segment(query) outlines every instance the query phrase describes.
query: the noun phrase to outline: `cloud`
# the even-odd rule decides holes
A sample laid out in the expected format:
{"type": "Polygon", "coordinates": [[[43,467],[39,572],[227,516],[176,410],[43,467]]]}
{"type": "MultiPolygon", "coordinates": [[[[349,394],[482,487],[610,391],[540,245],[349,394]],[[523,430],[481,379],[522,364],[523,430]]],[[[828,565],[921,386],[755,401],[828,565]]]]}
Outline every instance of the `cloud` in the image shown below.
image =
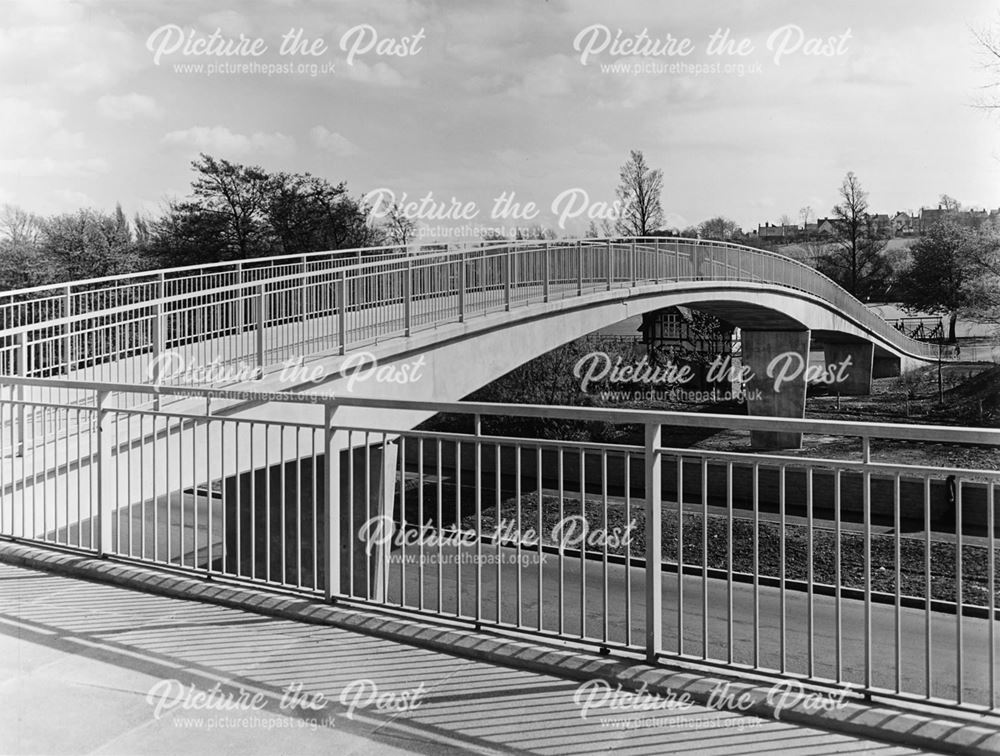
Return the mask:
{"type": "Polygon", "coordinates": [[[63,175],[60,166],[66,168],[66,175],[81,175],[105,172],[107,163],[102,159],[81,159],[80,155],[88,151],[87,140],[83,132],[66,130],[62,125],[67,119],[67,113],[47,104],[18,97],[0,98],[0,131],[4,136],[0,149],[0,163],[4,166],[3,170],[13,173],[23,170],[25,175],[44,176],[63,175]]]}
{"type": "Polygon", "coordinates": [[[87,145],[87,141],[83,132],[75,132],[60,128],[51,133],[47,141],[49,149],[66,151],[78,153],[86,149],[87,145]]]}
{"type": "Polygon", "coordinates": [[[68,189],[58,189],[53,192],[54,197],[59,200],[59,204],[71,209],[79,208],[92,207],[97,204],[91,196],[84,192],[68,189]]]}
{"type": "Polygon", "coordinates": [[[356,145],[340,134],[335,132],[330,131],[321,125],[316,125],[309,132],[312,143],[319,147],[339,157],[345,157],[357,154],[359,151],[356,145]]]}
{"type": "Polygon", "coordinates": [[[389,87],[401,87],[414,86],[415,82],[406,79],[395,69],[383,62],[377,62],[373,65],[369,65],[363,61],[355,60],[352,65],[337,66],[337,71],[345,73],[347,78],[366,84],[389,87]]]}
{"type": "Polygon", "coordinates": [[[0,174],[13,174],[21,176],[84,176],[107,173],[109,169],[108,162],[101,158],[67,159],[59,159],[48,157],[26,157],[18,158],[0,159],[0,174]]]}
{"type": "Polygon", "coordinates": [[[56,129],[65,118],[65,112],[57,108],[18,97],[0,98],[0,130],[4,135],[4,147],[10,149],[12,140],[28,137],[34,140],[41,133],[46,133],[56,129]]]}
{"type": "Polygon", "coordinates": [[[132,92],[124,95],[103,95],[97,101],[97,109],[101,116],[114,120],[129,121],[138,118],[159,118],[162,114],[162,110],[153,97],[132,92]]]}
{"type": "Polygon", "coordinates": [[[96,89],[106,89],[123,76],[138,61],[139,49],[129,31],[115,15],[91,13],[79,4],[55,1],[51,3],[15,3],[12,14],[18,23],[5,18],[4,28],[0,28],[0,70],[17,72],[16,76],[6,77],[0,86],[6,91],[35,94],[41,91],[70,92],[75,93],[96,89]]]}
{"type": "Polygon", "coordinates": [[[243,34],[248,37],[253,37],[253,26],[249,18],[245,15],[233,10],[226,10],[207,13],[198,17],[195,27],[209,34],[218,27],[225,36],[236,36],[243,34]]]}
{"type": "Polygon", "coordinates": [[[580,79],[580,66],[565,54],[554,54],[540,61],[532,68],[525,72],[520,80],[508,90],[508,95],[532,99],[559,98],[570,94],[574,91],[573,80],[580,79]]]}
{"type": "Polygon", "coordinates": [[[171,145],[190,147],[210,153],[219,153],[227,155],[242,155],[254,152],[265,152],[278,155],[287,155],[295,151],[295,139],[279,132],[269,133],[258,132],[248,135],[233,132],[224,126],[196,126],[187,129],[171,131],[164,136],[162,141],[166,144],[171,145]]]}

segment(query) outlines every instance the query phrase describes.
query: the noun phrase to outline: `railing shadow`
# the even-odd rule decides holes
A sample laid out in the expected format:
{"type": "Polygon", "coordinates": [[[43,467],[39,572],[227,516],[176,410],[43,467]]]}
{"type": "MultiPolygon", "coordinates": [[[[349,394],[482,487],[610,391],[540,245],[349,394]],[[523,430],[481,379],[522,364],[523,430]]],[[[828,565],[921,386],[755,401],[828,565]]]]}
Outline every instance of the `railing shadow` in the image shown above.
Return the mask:
{"type": "MultiPolygon", "coordinates": [[[[46,652],[17,654],[16,680],[6,682],[16,710],[18,682],[45,676],[39,668],[56,656],[63,660],[54,684],[84,692],[84,697],[69,698],[70,707],[86,708],[88,697],[110,697],[128,711],[129,725],[118,732],[114,721],[93,721],[85,734],[61,725],[59,712],[21,713],[20,727],[29,727],[37,720],[46,724],[44,751],[73,752],[99,746],[95,739],[110,738],[116,751],[163,750],[180,731],[189,752],[211,742],[211,736],[176,720],[229,715],[179,706],[155,719],[156,693],[147,701],[151,687],[168,679],[189,690],[208,691],[218,683],[222,694],[237,694],[241,689],[261,696],[260,716],[275,719],[292,717],[307,725],[329,714],[312,732],[313,744],[350,737],[409,751],[432,753],[502,752],[515,753],[606,753],[623,749],[653,753],[701,753],[718,750],[733,753],[775,752],[804,747],[814,753],[889,752],[890,746],[775,721],[756,720],[756,725],[737,726],[735,714],[694,708],[684,726],[609,725],[593,713],[585,721],[573,699],[576,682],[465,659],[334,628],[256,615],[240,610],[164,597],[3,565],[0,576],[0,643],[44,648],[46,652]],[[422,684],[426,690],[420,706],[411,711],[378,713],[373,706],[350,709],[340,698],[341,691],[360,680],[370,680],[382,692],[401,692],[422,684]],[[301,685],[302,693],[327,696],[323,712],[282,705],[289,685],[301,685]]],[[[287,730],[277,728],[250,732],[227,731],[231,744],[248,735],[259,750],[269,737],[283,749],[302,742],[301,728],[291,741],[287,730]]],[[[71,712],[60,713],[67,723],[76,721],[71,712]]]]}

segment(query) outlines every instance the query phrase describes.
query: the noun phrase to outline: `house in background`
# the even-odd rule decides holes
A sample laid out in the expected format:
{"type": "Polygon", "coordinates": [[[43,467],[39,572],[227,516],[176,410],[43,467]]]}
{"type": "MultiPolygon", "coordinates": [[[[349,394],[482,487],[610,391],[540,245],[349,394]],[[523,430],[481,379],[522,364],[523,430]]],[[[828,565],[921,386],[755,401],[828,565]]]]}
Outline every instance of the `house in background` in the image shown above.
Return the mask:
{"type": "Polygon", "coordinates": [[[892,222],[888,214],[883,213],[867,214],[867,219],[871,226],[876,236],[886,236],[891,235],[892,226],[892,222]]]}
{"type": "Polygon", "coordinates": [[[795,224],[781,224],[773,225],[768,222],[763,225],[758,225],[757,236],[760,239],[783,239],[787,240],[791,239],[795,239],[801,236],[803,232],[801,227],[795,224]]]}
{"type": "Polygon", "coordinates": [[[829,218],[821,218],[817,220],[817,226],[816,231],[818,234],[822,234],[832,236],[836,234],[835,219],[829,218]]]}
{"type": "MultiPolygon", "coordinates": [[[[718,357],[733,356],[738,353],[738,331],[729,323],[683,306],[674,306],[643,314],[640,329],[647,353],[654,364],[661,364],[665,361],[688,366],[694,376],[687,389],[708,389],[713,386],[707,379],[708,367],[718,357]]],[[[728,389],[731,385],[722,386],[732,377],[721,375],[715,386],[728,389]]]]}
{"type": "Polygon", "coordinates": [[[955,210],[945,209],[939,205],[936,209],[930,208],[922,209],[920,214],[919,229],[921,234],[925,233],[933,226],[938,223],[949,221],[970,229],[978,229],[992,218],[996,217],[993,212],[989,212],[985,209],[955,210]]]}
{"type": "MultiPolygon", "coordinates": [[[[976,231],[989,223],[1000,228],[1000,209],[949,209],[940,205],[935,208],[921,208],[918,213],[901,210],[892,215],[881,213],[870,213],[865,217],[877,235],[881,237],[904,237],[926,234],[933,225],[948,221],[976,231]]],[[[803,227],[791,224],[774,224],[766,223],[750,234],[750,238],[774,241],[796,241],[818,237],[833,237],[837,235],[838,218],[826,217],[807,224],[803,227]]]]}
{"type": "Polygon", "coordinates": [[[902,236],[907,236],[916,233],[918,226],[918,218],[910,213],[903,211],[898,211],[892,218],[892,234],[897,237],[902,236]]]}
{"type": "Polygon", "coordinates": [[[952,211],[948,211],[940,206],[937,208],[921,208],[918,227],[921,234],[925,234],[933,226],[944,221],[952,211]]]}

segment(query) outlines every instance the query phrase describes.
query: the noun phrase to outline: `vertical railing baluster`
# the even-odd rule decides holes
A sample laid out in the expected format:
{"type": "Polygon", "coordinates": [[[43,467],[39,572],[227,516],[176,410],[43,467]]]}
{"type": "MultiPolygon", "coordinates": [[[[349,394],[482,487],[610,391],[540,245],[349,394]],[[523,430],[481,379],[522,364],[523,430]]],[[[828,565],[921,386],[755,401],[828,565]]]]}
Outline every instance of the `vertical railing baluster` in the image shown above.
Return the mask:
{"type": "Polygon", "coordinates": [[[407,258],[404,274],[404,289],[403,293],[404,315],[404,334],[410,337],[412,328],[412,308],[411,304],[412,300],[412,278],[413,272],[411,259],[407,258]]]}
{"type": "Polygon", "coordinates": [[[113,450],[110,429],[110,413],[107,404],[110,392],[106,390],[96,392],[97,412],[95,462],[97,474],[96,479],[97,515],[98,522],[96,543],[94,547],[96,552],[103,557],[108,555],[112,548],[112,492],[116,490],[116,481],[109,467],[113,450]]]}
{"type": "Polygon", "coordinates": [[[504,309],[508,312],[511,308],[512,250],[510,246],[505,247],[504,266],[504,309]]]}
{"type": "Polygon", "coordinates": [[[606,255],[607,277],[607,289],[608,291],[612,290],[614,278],[613,251],[612,243],[609,239],[606,243],[606,255]]]}
{"type": "Polygon", "coordinates": [[[987,485],[987,578],[988,600],[988,645],[988,662],[987,667],[989,671],[988,690],[988,708],[994,710],[997,705],[996,693],[997,683],[996,645],[996,594],[995,574],[996,570],[994,541],[995,535],[995,482],[991,479],[987,485]]]}
{"type": "Polygon", "coordinates": [[[733,585],[733,554],[734,550],[733,535],[733,462],[729,461],[726,468],[726,515],[727,525],[726,550],[727,554],[726,577],[727,608],[726,613],[727,637],[727,660],[730,665],[735,661],[734,644],[733,585]]]}
{"type": "MultiPolygon", "coordinates": [[[[482,444],[481,440],[482,433],[481,418],[480,414],[474,414],[474,434],[476,438],[474,447],[475,483],[474,499],[475,505],[476,551],[475,584],[475,619],[478,624],[482,618],[482,563],[483,559],[482,546],[483,539],[482,524],[482,444]]],[[[496,523],[496,527],[499,528],[499,519],[496,523]]],[[[456,590],[461,590],[460,584],[456,590]]],[[[542,505],[539,501],[539,510],[542,505]]]]}
{"type": "Polygon", "coordinates": [[[932,672],[933,667],[932,652],[932,620],[933,600],[931,556],[932,552],[931,531],[931,479],[925,475],[923,482],[924,526],[924,562],[923,566],[925,607],[924,616],[925,690],[925,698],[930,699],[933,693],[932,672]]]}
{"type": "MultiPolygon", "coordinates": [[[[458,322],[464,322],[466,314],[466,269],[464,260],[460,260],[458,264],[459,272],[458,278],[459,282],[458,295],[458,322]]],[[[485,281],[485,265],[483,265],[483,270],[481,271],[480,278],[485,281]]]]}
{"type": "Polygon", "coordinates": [[[653,256],[651,268],[651,276],[654,284],[659,283],[660,273],[660,264],[661,260],[660,255],[660,240],[657,236],[654,240],[653,256]]]}
{"type": "MultiPolygon", "coordinates": [[[[14,441],[14,446],[17,456],[23,457],[27,430],[25,405],[21,403],[14,406],[14,413],[13,432],[15,436],[14,441]]],[[[14,374],[23,378],[27,376],[29,370],[28,361],[28,333],[25,329],[16,334],[15,361],[14,374]]],[[[19,402],[25,402],[25,388],[24,384],[18,384],[13,392],[15,400],[19,402]]]]}
{"type": "Polygon", "coordinates": [[[902,643],[901,570],[902,566],[901,557],[901,477],[898,470],[894,476],[893,495],[893,529],[894,553],[893,557],[894,571],[894,657],[895,679],[895,691],[898,695],[902,689],[902,643]]]}
{"type": "Polygon", "coordinates": [[[236,286],[237,284],[235,301],[236,303],[236,317],[235,330],[238,338],[237,347],[239,351],[239,345],[243,340],[243,333],[245,329],[245,306],[243,290],[244,276],[244,272],[242,263],[236,263],[236,286]]]}
{"type": "Polygon", "coordinates": [[[257,377],[262,379],[264,370],[265,358],[265,325],[267,314],[266,297],[265,284],[259,284],[257,288],[257,299],[256,350],[256,359],[257,377]]]}
{"type": "MultiPolygon", "coordinates": [[[[662,427],[659,423],[647,423],[645,427],[645,555],[645,647],[647,660],[654,662],[662,645],[662,584],[661,565],[662,549],[661,545],[662,535],[661,525],[662,521],[662,461],[660,452],[662,427]]],[[[585,473],[581,465],[581,479],[585,473]]],[[[581,504],[582,512],[585,504],[581,504]]]]}
{"type": "MultiPolygon", "coordinates": [[[[323,505],[325,540],[323,555],[325,586],[324,596],[327,603],[332,603],[341,592],[340,545],[341,536],[340,531],[340,453],[334,428],[336,406],[327,402],[324,409],[324,479],[325,485],[323,505]]],[[[348,537],[353,538],[353,532],[348,537]]]]}
{"type": "Polygon", "coordinates": [[[963,620],[964,609],[963,584],[963,513],[962,493],[963,482],[961,477],[956,477],[954,481],[955,489],[954,497],[955,517],[955,602],[956,626],[955,630],[956,638],[955,650],[956,676],[956,701],[961,706],[964,701],[963,683],[964,643],[963,620]]]}
{"type": "Polygon", "coordinates": [[[752,565],[751,569],[753,593],[752,613],[753,621],[753,665],[755,669],[760,667],[760,571],[759,567],[760,559],[760,550],[759,546],[760,538],[760,479],[759,475],[760,463],[754,462],[752,470],[752,510],[753,514],[752,565]]]}
{"type": "Polygon", "coordinates": [[[779,673],[786,674],[786,646],[787,612],[786,587],[786,540],[787,536],[786,523],[786,465],[779,465],[779,525],[778,551],[779,563],[778,575],[779,593],[779,673]]]}
{"type": "Polygon", "coordinates": [[[68,320],[72,315],[72,287],[68,285],[64,287],[63,302],[63,315],[67,320],[63,327],[64,353],[64,362],[65,368],[64,372],[67,378],[70,377],[72,362],[71,358],[72,350],[72,321],[68,320]]]}
{"type": "Polygon", "coordinates": [[[338,321],[337,329],[338,329],[339,354],[342,355],[346,354],[347,346],[347,329],[346,322],[347,300],[347,288],[346,273],[342,272],[337,279],[337,284],[336,289],[338,321]]]}
{"type": "Polygon", "coordinates": [[[301,342],[304,346],[307,336],[307,303],[308,281],[308,261],[306,257],[302,255],[301,262],[302,274],[299,295],[300,321],[301,323],[301,342]]]}
{"type": "Polygon", "coordinates": [[[583,292],[583,274],[584,262],[582,241],[577,240],[576,245],[577,275],[577,296],[582,296],[583,292]]]}
{"type": "Polygon", "coordinates": [[[808,467],[806,473],[806,517],[807,539],[807,676],[811,679],[815,677],[815,622],[814,599],[814,505],[814,474],[813,467],[808,467]]]}
{"type": "Polygon", "coordinates": [[[867,435],[862,438],[863,484],[863,552],[864,574],[864,686],[866,692],[871,690],[872,684],[872,618],[871,601],[872,597],[871,530],[871,474],[869,466],[870,462],[870,439],[867,435]]]}
{"type": "Polygon", "coordinates": [[[551,269],[550,257],[551,251],[550,246],[550,242],[545,241],[543,245],[543,302],[549,302],[550,298],[550,285],[551,269]]]}
{"type": "MultiPolygon", "coordinates": [[[[151,379],[153,383],[157,385],[161,382],[162,374],[162,363],[166,349],[166,339],[163,300],[165,295],[165,285],[164,274],[160,273],[156,285],[156,299],[154,303],[151,326],[151,353],[152,357],[151,370],[147,378],[151,379]]],[[[153,410],[160,411],[161,399],[158,393],[153,400],[153,410]]]]}

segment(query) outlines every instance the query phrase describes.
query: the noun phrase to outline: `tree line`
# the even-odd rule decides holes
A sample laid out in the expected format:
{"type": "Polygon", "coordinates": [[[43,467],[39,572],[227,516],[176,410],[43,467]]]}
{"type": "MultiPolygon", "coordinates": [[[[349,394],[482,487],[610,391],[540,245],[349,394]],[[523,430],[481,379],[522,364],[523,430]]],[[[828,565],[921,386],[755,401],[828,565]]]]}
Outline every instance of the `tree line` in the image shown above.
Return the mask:
{"type": "MultiPolygon", "coordinates": [[[[0,291],[151,269],[390,244],[408,244],[416,237],[416,224],[394,206],[382,224],[373,224],[364,201],[351,195],[344,182],[336,184],[308,173],[272,172],[202,154],[191,164],[195,175],[188,198],[169,202],[160,218],[126,217],[119,204],[112,213],[88,209],[43,218],[7,205],[0,213],[0,291]]],[[[875,224],[869,211],[868,196],[854,172],[847,173],[839,189],[840,200],[832,209],[833,236],[818,247],[812,264],[861,301],[897,301],[916,311],[948,314],[952,339],[957,316],[1000,321],[1000,229],[991,223],[974,230],[946,220],[921,237],[901,260],[887,255],[888,230],[875,224]]],[[[662,203],[663,171],[650,166],[641,150],[632,150],[620,170],[616,194],[622,210],[615,221],[592,222],[587,235],[594,237],[672,235],[679,232],[666,230],[662,203]]],[[[730,218],[717,216],[682,231],[681,235],[753,244],[730,218]]],[[[518,231],[518,239],[554,238],[552,231],[539,226],[518,231]]]]}
{"type": "MultiPolygon", "coordinates": [[[[839,188],[839,201],[831,210],[832,234],[827,241],[810,243],[816,252],[808,262],[862,302],[899,302],[909,311],[948,316],[948,339],[954,342],[956,321],[959,316],[986,322],[1000,323],[1000,229],[994,220],[974,228],[960,223],[946,215],[923,234],[908,250],[888,251],[889,229],[878,223],[870,212],[868,196],[855,172],[847,172],[839,188]]],[[[683,236],[734,242],[763,247],[764,242],[744,236],[735,222],[723,216],[717,216],[679,232],[683,236]]],[[[962,205],[949,195],[941,195],[942,208],[958,212],[962,205]]],[[[808,221],[811,208],[802,208],[804,222],[808,221]]]]}
{"type": "MultiPolygon", "coordinates": [[[[848,172],[839,189],[840,201],[833,208],[833,239],[821,247],[814,266],[861,301],[897,302],[910,312],[948,315],[948,339],[954,342],[956,320],[960,316],[983,321],[1000,322],[1000,229],[994,221],[975,228],[963,225],[947,215],[933,225],[902,255],[888,253],[889,230],[875,222],[869,210],[868,196],[854,172],[848,172]]],[[[961,204],[947,195],[942,195],[942,206],[957,211],[961,204]]]]}
{"type": "Polygon", "coordinates": [[[169,202],[160,218],[137,215],[127,219],[119,204],[112,213],[89,209],[43,217],[6,205],[0,213],[0,289],[5,290],[167,267],[380,245],[393,242],[393,228],[371,224],[363,201],[350,195],[345,183],[336,184],[308,173],[269,172],[259,167],[244,165],[202,154],[191,164],[195,174],[189,197],[169,202]]]}

